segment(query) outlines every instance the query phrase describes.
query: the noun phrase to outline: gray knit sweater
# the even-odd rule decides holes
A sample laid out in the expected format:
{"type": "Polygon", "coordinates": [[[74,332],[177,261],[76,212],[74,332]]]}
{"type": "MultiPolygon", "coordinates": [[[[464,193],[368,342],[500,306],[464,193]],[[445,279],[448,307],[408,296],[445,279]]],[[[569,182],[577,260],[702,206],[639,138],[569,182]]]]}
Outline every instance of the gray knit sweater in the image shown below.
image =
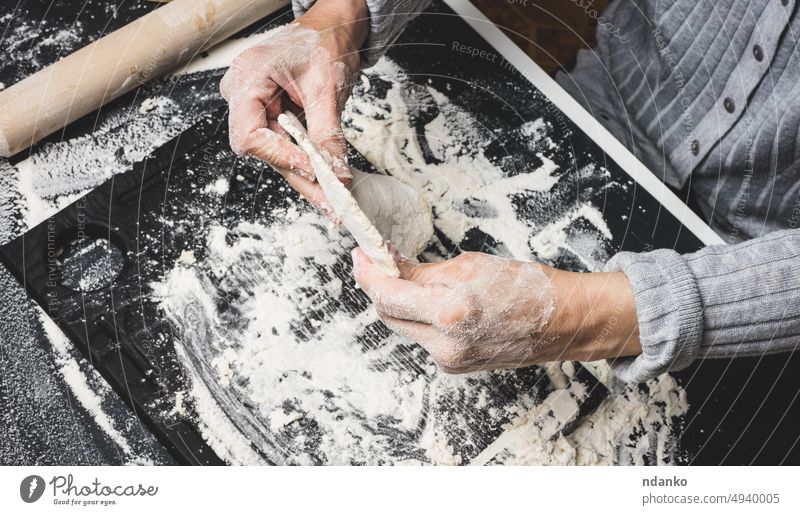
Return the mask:
{"type": "MultiPolygon", "coordinates": [[[[710,247],[686,256],[667,249],[640,254],[621,252],[612,258],[606,269],[624,271],[634,288],[643,352],[639,357],[611,360],[615,373],[625,381],[642,381],[667,371],[682,369],[698,358],[748,356],[794,350],[800,341],[800,142],[800,21],[794,0],[615,0],[601,21],[597,49],[580,53],[574,71],[559,74],[557,80],[661,179],[676,189],[690,185],[712,227],[732,245],[710,247]]],[[[367,0],[371,17],[371,33],[364,50],[367,63],[373,63],[412,17],[429,4],[429,0],[367,0]]],[[[295,0],[296,13],[314,1],[295,0]]]]}

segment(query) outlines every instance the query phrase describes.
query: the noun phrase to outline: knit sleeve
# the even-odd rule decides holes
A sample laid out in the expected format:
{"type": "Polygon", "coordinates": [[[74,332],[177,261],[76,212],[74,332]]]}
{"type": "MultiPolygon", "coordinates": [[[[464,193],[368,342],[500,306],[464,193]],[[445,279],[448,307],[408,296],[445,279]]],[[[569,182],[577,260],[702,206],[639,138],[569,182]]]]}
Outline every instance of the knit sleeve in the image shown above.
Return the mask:
{"type": "MultiPolygon", "coordinates": [[[[366,0],[370,17],[370,32],[362,50],[362,69],[374,65],[383,55],[387,49],[400,35],[408,23],[429,5],[431,0],[366,0]]],[[[304,13],[314,4],[316,0],[293,0],[293,8],[296,18],[304,13]]]]}
{"type": "Polygon", "coordinates": [[[659,250],[641,254],[621,252],[609,261],[605,270],[625,272],[634,291],[643,354],[636,357],[609,360],[616,375],[626,381],[643,381],[668,371],[680,370],[700,358],[728,358],[796,350],[800,340],[800,229],[775,232],[734,246],[710,246],[692,254],[682,255],[670,250],[659,250]]]}

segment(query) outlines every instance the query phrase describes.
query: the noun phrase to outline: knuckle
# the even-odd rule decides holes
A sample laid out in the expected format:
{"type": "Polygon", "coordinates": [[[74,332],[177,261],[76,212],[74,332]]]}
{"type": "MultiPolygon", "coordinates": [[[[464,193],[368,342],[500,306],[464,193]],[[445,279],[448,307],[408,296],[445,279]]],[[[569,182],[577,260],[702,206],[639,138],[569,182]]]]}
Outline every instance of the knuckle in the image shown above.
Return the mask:
{"type": "MultiPolygon", "coordinates": [[[[353,259],[353,276],[356,283],[361,289],[365,288],[364,282],[366,278],[363,270],[361,264],[358,259],[353,259]]],[[[373,303],[377,310],[378,306],[373,300],[373,303]]]]}
{"type": "Polygon", "coordinates": [[[249,134],[247,135],[233,135],[233,133],[230,137],[230,145],[232,150],[236,155],[241,156],[246,156],[251,155],[253,150],[254,150],[253,146],[252,139],[249,134]]]}
{"type": "Polygon", "coordinates": [[[382,319],[390,319],[396,317],[398,314],[397,310],[394,304],[389,300],[386,297],[380,289],[369,284],[369,278],[365,275],[363,281],[367,283],[367,285],[362,285],[366,294],[369,296],[373,303],[377,312],[382,319]]]}
{"type": "MultiPolygon", "coordinates": [[[[391,314],[390,313],[389,306],[384,297],[380,291],[374,291],[368,287],[365,286],[366,289],[365,292],[370,297],[374,304],[376,309],[383,318],[391,314]]],[[[367,277],[364,277],[365,282],[367,277]]]]}
{"type": "Polygon", "coordinates": [[[478,302],[474,295],[469,294],[463,296],[454,302],[449,303],[438,311],[436,319],[436,323],[446,334],[456,334],[461,333],[465,330],[478,325],[481,319],[482,311],[478,302]]]}
{"type": "Polygon", "coordinates": [[[448,373],[459,373],[468,367],[470,354],[468,346],[462,345],[448,345],[445,349],[438,351],[433,358],[437,366],[448,373]]]}
{"type": "Polygon", "coordinates": [[[444,329],[451,328],[460,324],[465,319],[466,313],[465,306],[457,304],[449,305],[442,308],[437,312],[436,320],[436,324],[444,329]]]}
{"type": "Polygon", "coordinates": [[[225,74],[220,81],[219,86],[219,92],[223,99],[229,102],[229,81],[227,73],[225,74]]]}
{"type": "Polygon", "coordinates": [[[233,60],[231,64],[231,69],[239,70],[248,68],[260,57],[261,51],[261,47],[251,47],[240,52],[233,60]]]}
{"type": "Polygon", "coordinates": [[[315,143],[318,148],[324,148],[330,155],[335,156],[345,154],[347,149],[343,133],[340,128],[336,131],[332,130],[316,138],[315,139],[315,143]]]}
{"type": "Polygon", "coordinates": [[[385,317],[387,313],[385,301],[381,292],[373,287],[372,285],[364,263],[357,263],[357,271],[354,270],[356,281],[364,293],[369,297],[378,313],[381,317],[385,317]]]}
{"type": "Polygon", "coordinates": [[[229,69],[225,74],[220,81],[219,86],[219,90],[221,95],[226,101],[230,101],[232,93],[232,84],[234,81],[233,75],[234,73],[232,69],[229,69]]]}
{"type": "Polygon", "coordinates": [[[228,100],[238,92],[252,89],[258,80],[258,69],[261,68],[254,65],[260,61],[259,53],[259,49],[255,48],[251,48],[243,51],[233,59],[229,68],[222,78],[219,85],[220,92],[224,99],[228,100]]]}
{"type": "Polygon", "coordinates": [[[242,131],[231,131],[229,139],[231,148],[234,153],[240,156],[256,155],[261,159],[266,161],[273,166],[277,166],[280,164],[276,157],[278,154],[275,147],[267,141],[266,143],[257,130],[246,134],[242,131]]]}
{"type": "Polygon", "coordinates": [[[242,138],[234,137],[232,134],[230,137],[230,145],[231,149],[235,154],[239,156],[243,156],[247,154],[247,150],[246,146],[242,140],[242,138]]]}

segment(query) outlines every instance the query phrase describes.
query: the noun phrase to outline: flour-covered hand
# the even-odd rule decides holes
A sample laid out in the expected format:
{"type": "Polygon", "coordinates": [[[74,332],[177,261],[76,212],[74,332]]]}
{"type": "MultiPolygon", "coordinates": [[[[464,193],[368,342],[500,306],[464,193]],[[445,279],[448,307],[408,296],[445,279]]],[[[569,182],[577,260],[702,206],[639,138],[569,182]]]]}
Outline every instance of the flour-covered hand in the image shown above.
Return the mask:
{"type": "Polygon", "coordinates": [[[635,303],[625,274],[581,274],[560,271],[537,263],[512,260],[478,253],[467,253],[441,263],[416,265],[397,257],[401,278],[388,277],[375,268],[359,248],[353,254],[355,280],[372,300],[380,317],[388,327],[422,345],[441,369],[450,373],[462,373],[501,368],[513,368],[557,360],[587,360],[632,355],[640,353],[635,303]]]}
{"type": "Polygon", "coordinates": [[[221,95],[230,103],[229,130],[231,147],[237,154],[255,156],[267,162],[283,175],[294,188],[316,205],[324,205],[324,194],[314,179],[314,173],[307,156],[291,140],[277,122],[278,115],[286,110],[300,109],[304,110],[310,136],[315,145],[328,155],[338,176],[346,183],[352,179],[345,160],[346,144],[341,127],[341,112],[352,89],[353,79],[360,66],[359,49],[367,35],[367,12],[364,0],[320,0],[303,16],[293,23],[275,30],[260,44],[243,52],[236,58],[220,84],[221,95]]]}

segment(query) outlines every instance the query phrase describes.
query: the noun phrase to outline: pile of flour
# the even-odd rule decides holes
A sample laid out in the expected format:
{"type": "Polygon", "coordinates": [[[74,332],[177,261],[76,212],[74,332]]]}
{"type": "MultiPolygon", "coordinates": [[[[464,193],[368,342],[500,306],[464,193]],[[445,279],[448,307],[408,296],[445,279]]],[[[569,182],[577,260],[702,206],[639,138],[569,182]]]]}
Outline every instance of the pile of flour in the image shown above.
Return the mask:
{"type": "MultiPolygon", "coordinates": [[[[442,375],[419,346],[387,331],[350,277],[349,252],[354,243],[303,204],[273,212],[274,224],[243,223],[210,227],[203,260],[181,260],[153,289],[176,330],[176,349],[191,383],[190,397],[204,436],[219,455],[232,463],[431,463],[435,464],[500,463],[664,463],[674,461],[673,424],[687,409],[685,394],[668,375],[649,382],[647,389],[627,388],[611,397],[572,434],[550,439],[548,429],[584,395],[582,384],[571,381],[572,367],[489,372],[460,376],[442,375]]],[[[558,167],[547,155],[554,145],[547,122],[538,119],[513,129],[528,137],[542,164],[524,173],[508,174],[483,152],[492,139],[506,137],[487,130],[435,88],[413,84],[396,65],[385,59],[363,77],[344,114],[346,137],[370,162],[419,191],[434,210],[436,228],[450,241],[458,243],[476,227],[501,242],[501,252],[518,259],[551,259],[567,249],[580,258],[587,270],[595,270],[605,259],[603,242],[612,237],[598,209],[583,202],[556,217],[519,217],[513,200],[523,193],[545,195],[557,184],[558,167]],[[422,97],[439,111],[421,134],[412,124],[413,112],[422,97]],[[573,222],[579,218],[592,229],[575,238],[573,222]]],[[[447,256],[447,247],[436,238],[423,257],[433,262],[447,256]]],[[[596,374],[608,382],[606,364],[593,364],[596,374]]],[[[603,173],[597,170],[582,170],[578,173],[603,173]]]]}

